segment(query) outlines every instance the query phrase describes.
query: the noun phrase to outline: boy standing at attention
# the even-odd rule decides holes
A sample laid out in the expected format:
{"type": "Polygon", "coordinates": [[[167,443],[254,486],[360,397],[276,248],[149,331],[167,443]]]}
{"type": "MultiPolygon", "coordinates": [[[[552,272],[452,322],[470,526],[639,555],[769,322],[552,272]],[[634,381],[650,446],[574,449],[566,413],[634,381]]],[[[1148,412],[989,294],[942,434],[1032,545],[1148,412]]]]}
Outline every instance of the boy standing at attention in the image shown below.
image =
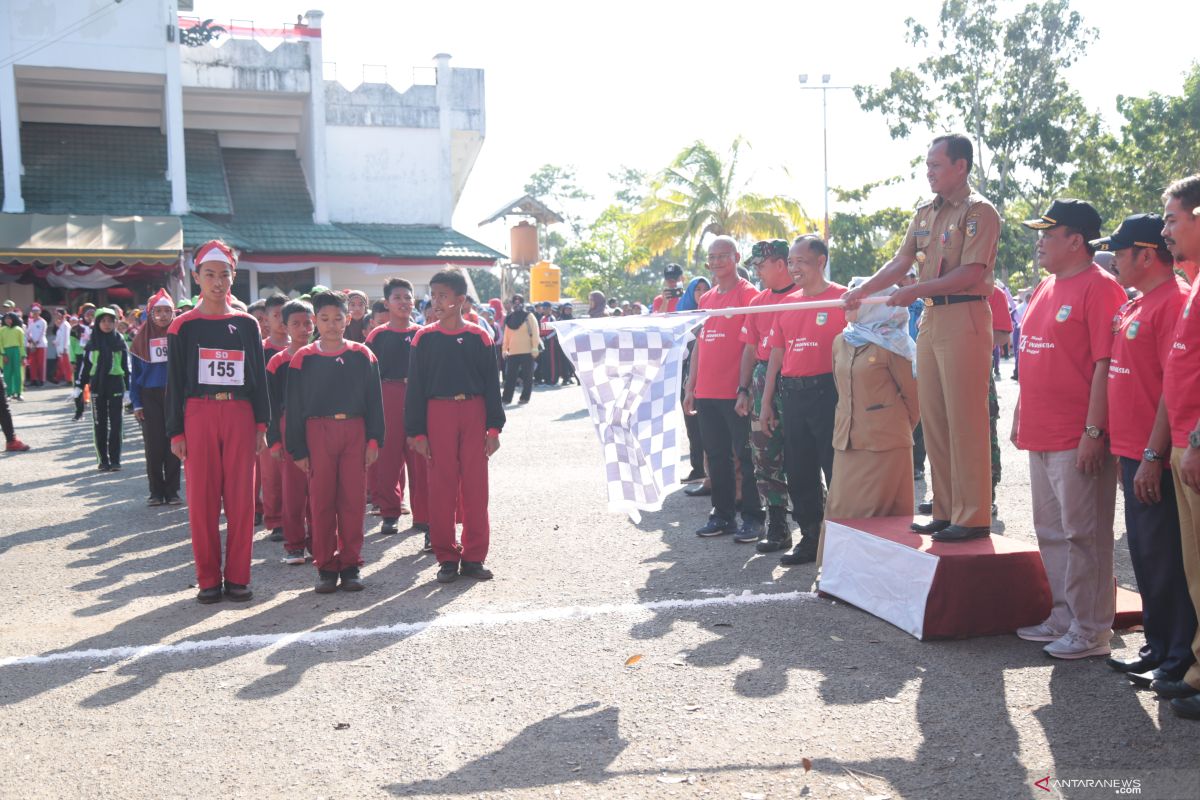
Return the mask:
{"type": "Polygon", "coordinates": [[[333,593],[340,583],[343,591],[360,591],[364,586],[359,578],[365,512],[367,468],[378,458],[385,431],[378,362],[367,346],[344,339],[348,318],[345,295],[324,291],[312,297],[319,339],[294,353],[288,369],[286,402],[287,424],[284,441],[298,468],[309,475],[309,501],[312,518],[312,550],[319,576],[316,593],[333,593]]]}
{"type": "Polygon", "coordinates": [[[234,601],[248,601],[253,595],[249,587],[254,521],[254,471],[256,454],[266,448],[266,429],[270,414],[261,336],[256,319],[231,307],[231,291],[237,263],[232,250],[223,242],[216,240],[201,245],[194,255],[193,277],[200,289],[200,302],[190,311],[174,319],[167,331],[167,430],[173,454],[184,464],[187,486],[189,519],[199,590],[197,601],[203,604],[217,603],[223,595],[234,601]],[[219,524],[223,503],[227,522],[224,569],[219,524]]]}
{"type": "MultiPolygon", "coordinates": [[[[256,516],[262,514],[264,527],[270,530],[269,541],[283,541],[282,462],[264,450],[258,457],[256,500],[256,516]]],[[[263,341],[264,359],[268,365],[274,356],[289,348],[289,337],[282,318],[282,309],[289,297],[277,292],[265,299],[262,327],[268,332],[263,341]]]]}
{"type": "Polygon", "coordinates": [[[372,498],[378,503],[383,521],[382,534],[398,533],[397,521],[403,510],[404,488],[406,472],[408,476],[413,516],[413,528],[428,532],[428,493],[424,459],[419,459],[408,449],[404,433],[405,402],[412,342],[419,328],[410,321],[413,305],[412,284],[405,279],[391,278],[384,287],[389,317],[387,324],[370,330],[366,344],[377,356],[382,384],[384,412],[389,435],[373,472],[372,498]]]}
{"type": "Polygon", "coordinates": [[[267,366],[267,379],[271,403],[271,422],[268,428],[268,443],[272,457],[280,466],[283,509],[282,520],[285,553],[282,563],[292,565],[302,565],[306,562],[305,549],[311,549],[311,514],[309,510],[308,475],[298,468],[282,444],[286,429],[286,387],[291,358],[300,349],[308,345],[315,329],[311,304],[301,300],[287,302],[281,309],[281,318],[289,337],[289,346],[271,358],[267,366]]]}
{"type": "Polygon", "coordinates": [[[493,574],[484,567],[489,541],[487,460],[500,448],[499,436],[505,420],[491,336],[480,327],[464,322],[463,315],[467,289],[465,278],[457,271],[443,270],[430,279],[432,307],[439,322],[421,328],[413,340],[405,410],[405,433],[410,437],[409,448],[427,460],[429,475],[430,539],[440,567],[436,579],[443,584],[455,581],[459,574],[488,581],[493,574]],[[463,506],[463,526],[461,552],[455,541],[455,512],[461,488],[463,506]]]}

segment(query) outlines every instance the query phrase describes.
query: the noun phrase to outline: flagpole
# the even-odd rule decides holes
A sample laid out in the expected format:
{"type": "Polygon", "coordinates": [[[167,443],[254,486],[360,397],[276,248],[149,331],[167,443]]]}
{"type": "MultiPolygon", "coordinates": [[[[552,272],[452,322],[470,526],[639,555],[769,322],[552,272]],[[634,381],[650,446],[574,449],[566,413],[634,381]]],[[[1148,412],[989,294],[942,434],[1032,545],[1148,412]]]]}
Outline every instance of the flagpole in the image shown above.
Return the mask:
{"type": "MultiPolygon", "coordinates": [[[[840,298],[826,300],[818,300],[779,304],[713,309],[697,309],[688,311],[660,313],[649,315],[656,317],[665,317],[680,316],[692,314],[701,314],[705,316],[719,316],[730,317],[736,315],[741,315],[767,313],[776,313],[782,311],[799,311],[841,308],[845,305],[840,298]]],[[[885,304],[890,297],[884,296],[867,297],[860,302],[864,305],[885,304]]]]}

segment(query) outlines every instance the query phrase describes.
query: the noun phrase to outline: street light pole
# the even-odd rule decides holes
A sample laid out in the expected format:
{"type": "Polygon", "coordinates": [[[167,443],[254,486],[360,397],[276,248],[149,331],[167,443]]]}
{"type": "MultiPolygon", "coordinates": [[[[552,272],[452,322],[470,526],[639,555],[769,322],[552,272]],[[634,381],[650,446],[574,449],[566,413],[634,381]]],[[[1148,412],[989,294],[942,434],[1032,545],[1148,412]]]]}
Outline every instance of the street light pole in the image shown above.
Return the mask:
{"type": "Polygon", "coordinates": [[[823,148],[824,176],[824,213],[823,238],[828,244],[830,223],[829,210],[829,186],[827,92],[831,90],[849,90],[854,87],[830,85],[831,74],[821,74],[821,86],[807,86],[809,74],[799,74],[800,89],[820,90],[822,94],[823,148]]]}

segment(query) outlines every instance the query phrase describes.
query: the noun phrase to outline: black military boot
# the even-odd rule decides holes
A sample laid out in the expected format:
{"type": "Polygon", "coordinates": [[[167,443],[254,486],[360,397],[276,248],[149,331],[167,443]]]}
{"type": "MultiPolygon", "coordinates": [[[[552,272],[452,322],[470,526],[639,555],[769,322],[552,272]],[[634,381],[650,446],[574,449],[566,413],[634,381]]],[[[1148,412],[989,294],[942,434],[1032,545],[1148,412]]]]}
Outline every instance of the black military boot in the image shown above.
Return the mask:
{"type": "Polygon", "coordinates": [[[756,551],[760,553],[767,553],[789,549],[793,543],[789,523],[787,519],[787,508],[783,506],[768,506],[768,523],[765,537],[756,544],[756,551]]]}
{"type": "Polygon", "coordinates": [[[783,566],[791,566],[816,562],[821,527],[820,522],[814,525],[801,527],[802,538],[789,553],[781,557],[780,562],[783,566]]]}

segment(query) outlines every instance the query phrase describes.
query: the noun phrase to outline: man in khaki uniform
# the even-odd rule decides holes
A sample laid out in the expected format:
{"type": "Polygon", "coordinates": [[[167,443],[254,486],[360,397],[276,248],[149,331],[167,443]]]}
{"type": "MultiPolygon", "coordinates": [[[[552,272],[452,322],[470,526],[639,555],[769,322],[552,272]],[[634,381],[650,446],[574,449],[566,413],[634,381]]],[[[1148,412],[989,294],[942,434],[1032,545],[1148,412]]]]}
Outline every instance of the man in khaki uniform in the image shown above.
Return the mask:
{"type": "Polygon", "coordinates": [[[988,398],[993,329],[988,299],[993,290],[993,272],[1000,230],[1000,217],[989,201],[973,191],[967,182],[973,162],[973,147],[965,136],[954,134],[935,138],[927,156],[927,178],[936,198],[918,208],[897,254],[866,283],[843,296],[847,309],[857,308],[863,298],[900,281],[912,265],[918,266],[919,282],[899,289],[887,300],[890,305],[905,307],[923,297],[927,311],[922,315],[917,354],[918,383],[925,441],[932,475],[934,513],[930,522],[912,524],[915,531],[932,534],[937,541],[963,541],[990,535],[991,514],[991,471],[988,398]]]}

